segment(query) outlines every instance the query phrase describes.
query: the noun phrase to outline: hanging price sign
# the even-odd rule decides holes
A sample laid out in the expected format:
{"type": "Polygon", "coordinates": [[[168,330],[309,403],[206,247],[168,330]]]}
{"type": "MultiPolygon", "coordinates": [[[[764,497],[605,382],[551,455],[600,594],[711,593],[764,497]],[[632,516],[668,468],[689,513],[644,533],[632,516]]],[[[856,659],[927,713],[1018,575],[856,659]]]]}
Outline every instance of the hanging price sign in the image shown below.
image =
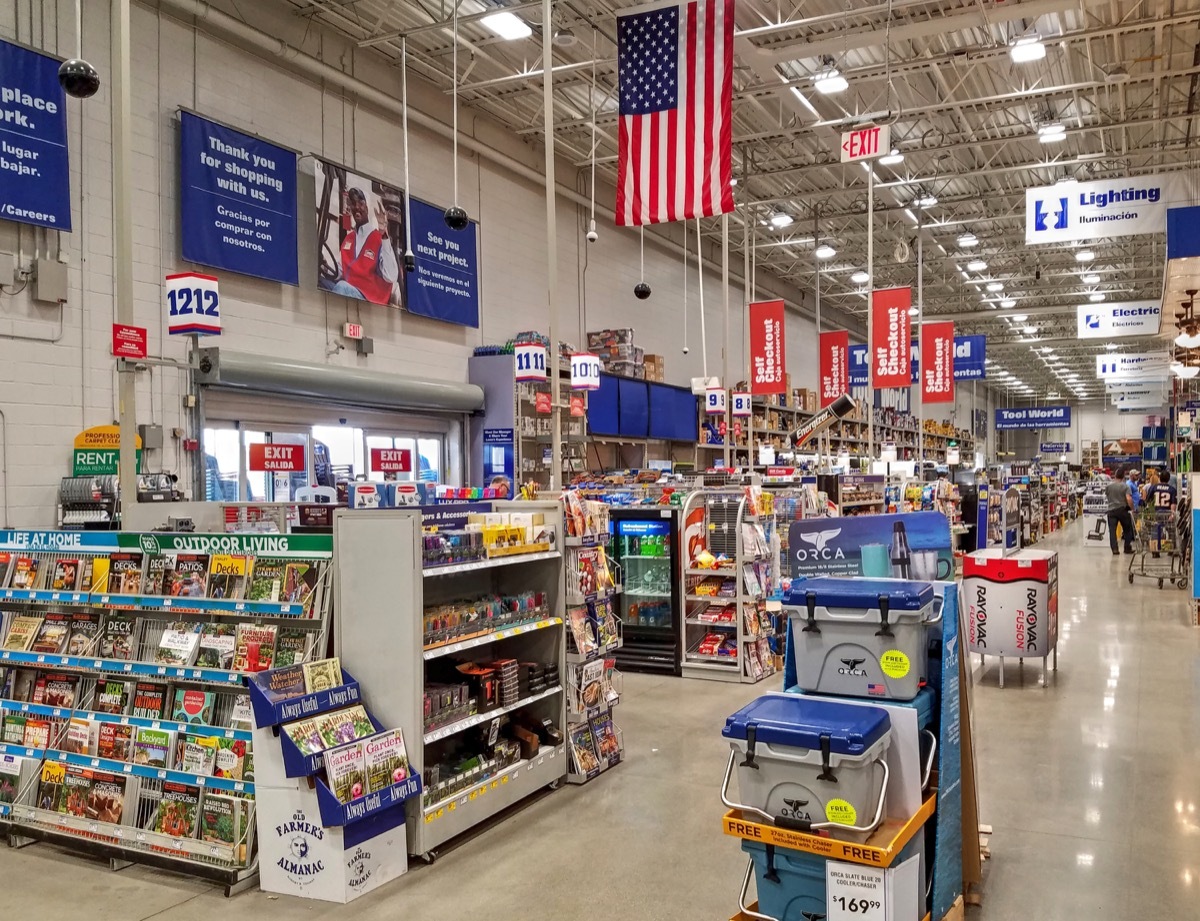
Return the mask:
{"type": "Polygon", "coordinates": [[[723,388],[707,388],[705,399],[705,413],[712,415],[724,415],[727,408],[727,391],[723,388]]]}
{"type": "Polygon", "coordinates": [[[731,410],[733,417],[748,417],[752,415],[752,397],[750,393],[738,392],[731,393],[732,405],[731,410]]]}
{"type": "Polygon", "coordinates": [[[220,335],[221,329],[220,303],[217,277],[198,273],[167,274],[164,284],[165,308],[167,312],[168,330],[171,335],[181,334],[220,335]]]}
{"type": "Polygon", "coordinates": [[[545,381],[547,377],[547,371],[546,348],[539,343],[533,342],[519,342],[514,344],[514,358],[515,380],[519,382],[530,382],[545,381]]]}
{"type": "Polygon", "coordinates": [[[535,393],[535,412],[539,414],[552,414],[551,394],[547,391],[535,393]]]}
{"type": "Polygon", "coordinates": [[[600,385],[600,362],[598,356],[588,353],[576,353],[571,356],[571,388],[577,390],[597,390],[600,385]]]}
{"type": "Polygon", "coordinates": [[[569,403],[569,412],[572,417],[583,417],[586,413],[586,397],[582,394],[579,394],[570,396],[569,403]]]}

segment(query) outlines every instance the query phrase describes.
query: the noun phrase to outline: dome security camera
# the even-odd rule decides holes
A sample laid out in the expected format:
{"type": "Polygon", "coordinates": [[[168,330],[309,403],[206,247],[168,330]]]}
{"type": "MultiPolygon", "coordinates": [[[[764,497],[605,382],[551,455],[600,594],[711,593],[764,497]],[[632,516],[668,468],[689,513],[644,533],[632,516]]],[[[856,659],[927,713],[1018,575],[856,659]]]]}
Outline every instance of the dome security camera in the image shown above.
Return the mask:
{"type": "Polygon", "coordinates": [[[469,224],[469,216],[465,210],[456,205],[447,208],[444,214],[444,221],[451,230],[460,231],[466,229],[469,224]]]}
{"type": "Polygon", "coordinates": [[[651,287],[643,281],[635,285],[634,290],[635,297],[643,301],[651,296],[651,287]]]}
{"type": "Polygon", "coordinates": [[[689,347],[685,346],[682,349],[682,353],[686,356],[689,352],[689,347]]]}
{"type": "Polygon", "coordinates": [[[82,99],[91,97],[97,92],[101,84],[100,77],[96,69],[89,63],[80,59],[70,59],[61,64],[58,73],[58,77],[60,84],[66,93],[73,97],[82,99]]]}
{"type": "Polygon", "coordinates": [[[415,271],[416,266],[415,257],[413,253],[410,251],[405,253],[403,259],[405,271],[410,273],[415,271]]]}
{"type": "Polygon", "coordinates": [[[595,243],[598,239],[598,234],[596,230],[596,225],[594,220],[590,220],[589,229],[586,235],[586,239],[588,243],[595,243]]]}

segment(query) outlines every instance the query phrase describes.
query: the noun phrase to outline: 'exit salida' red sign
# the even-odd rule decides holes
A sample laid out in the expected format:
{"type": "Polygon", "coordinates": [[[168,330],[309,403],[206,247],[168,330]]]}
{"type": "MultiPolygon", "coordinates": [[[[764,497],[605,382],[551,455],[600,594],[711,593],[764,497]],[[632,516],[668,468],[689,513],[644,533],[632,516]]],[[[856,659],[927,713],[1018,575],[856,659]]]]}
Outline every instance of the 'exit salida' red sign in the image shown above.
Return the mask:
{"type": "Polygon", "coordinates": [[[250,444],[248,470],[256,472],[288,472],[305,471],[306,465],[304,445],[284,444],[250,444]]]}
{"type": "Polygon", "coordinates": [[[371,448],[371,465],[373,471],[385,473],[407,473],[412,471],[412,451],[407,449],[371,448]]]}

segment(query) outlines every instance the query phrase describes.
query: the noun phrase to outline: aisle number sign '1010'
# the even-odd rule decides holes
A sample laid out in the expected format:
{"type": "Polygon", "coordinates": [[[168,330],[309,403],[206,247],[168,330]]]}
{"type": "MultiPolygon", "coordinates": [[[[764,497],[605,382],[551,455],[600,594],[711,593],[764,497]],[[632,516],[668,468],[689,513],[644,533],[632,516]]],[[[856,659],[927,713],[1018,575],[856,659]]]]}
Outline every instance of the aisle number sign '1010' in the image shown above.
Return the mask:
{"type": "Polygon", "coordinates": [[[168,330],[171,335],[219,335],[222,331],[218,280],[216,276],[188,272],[167,275],[164,284],[165,307],[167,312],[168,330]]]}
{"type": "Polygon", "coordinates": [[[588,353],[576,353],[571,356],[571,387],[575,390],[598,390],[600,385],[600,362],[598,356],[588,353]]]}

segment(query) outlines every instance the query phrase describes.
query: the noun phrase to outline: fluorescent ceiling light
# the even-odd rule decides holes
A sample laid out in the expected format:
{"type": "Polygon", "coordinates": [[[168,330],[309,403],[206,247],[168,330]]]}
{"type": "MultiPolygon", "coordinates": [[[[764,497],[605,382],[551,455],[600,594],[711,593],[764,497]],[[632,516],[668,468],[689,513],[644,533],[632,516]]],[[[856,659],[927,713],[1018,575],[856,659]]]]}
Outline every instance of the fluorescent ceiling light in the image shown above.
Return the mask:
{"type": "Polygon", "coordinates": [[[1023,327],[1023,332],[1028,335],[1036,334],[1037,330],[1037,326],[1028,325],[1023,327]]]}
{"type": "Polygon", "coordinates": [[[889,166],[897,165],[904,161],[904,155],[895,148],[892,148],[890,153],[879,158],[878,162],[882,165],[889,166]]]}
{"type": "Polygon", "coordinates": [[[813,85],[817,92],[827,95],[839,93],[848,89],[848,82],[836,68],[831,67],[817,75],[813,85]]]}
{"type": "Polygon", "coordinates": [[[1107,351],[1115,351],[1118,347],[1118,345],[1114,343],[1107,343],[1105,347],[1107,351]]]}
{"type": "Polygon", "coordinates": [[[1180,332],[1178,336],[1174,338],[1174,343],[1179,347],[1188,349],[1200,347],[1200,331],[1197,331],[1195,327],[1191,327],[1191,333],[1186,329],[1180,332]]]}
{"type": "Polygon", "coordinates": [[[1014,63],[1029,63],[1044,59],[1046,55],[1046,50],[1038,35],[1030,35],[1016,40],[1009,48],[1010,57],[1014,63]]]}
{"type": "Polygon", "coordinates": [[[909,316],[917,316],[919,313],[919,308],[915,306],[909,308],[909,316]]]}
{"type": "Polygon", "coordinates": [[[985,261],[978,259],[967,262],[967,270],[973,272],[981,272],[987,269],[988,265],[985,261]]]}
{"type": "Polygon", "coordinates": [[[1028,319],[1027,315],[1012,315],[1009,319],[1016,323],[1023,323],[1028,319]]]}
{"type": "Polygon", "coordinates": [[[1060,123],[1052,123],[1039,126],[1038,131],[1039,141],[1043,143],[1053,143],[1063,141],[1065,138],[1066,127],[1060,123]]]}
{"type": "Polygon", "coordinates": [[[775,212],[769,219],[769,223],[773,228],[780,229],[790,226],[793,222],[792,216],[784,212],[775,212]]]}
{"type": "Polygon", "coordinates": [[[924,209],[932,207],[938,204],[938,199],[932,195],[926,195],[916,199],[914,203],[917,207],[924,209]]]}
{"type": "Polygon", "coordinates": [[[533,34],[531,27],[512,12],[502,11],[481,18],[480,23],[504,40],[514,40],[528,37],[533,34]]]}
{"type": "Polygon", "coordinates": [[[1054,349],[1050,347],[1043,347],[1041,350],[1044,354],[1049,355],[1053,355],[1054,349]]]}
{"type": "Polygon", "coordinates": [[[1000,301],[1000,307],[1007,309],[1015,306],[1016,301],[1010,298],[1007,298],[1000,301]]]}
{"type": "Polygon", "coordinates": [[[1089,295],[1089,300],[1094,303],[1098,303],[1104,301],[1106,297],[1105,293],[1099,292],[1095,292],[1089,295]]]}
{"type": "Polygon", "coordinates": [[[1093,273],[1086,273],[1081,276],[1082,283],[1086,285],[1094,285],[1100,283],[1100,275],[1093,273]]]}
{"type": "Polygon", "coordinates": [[[1004,285],[1000,282],[994,281],[986,284],[986,290],[991,293],[997,293],[1004,290],[1004,285]]]}
{"type": "Polygon", "coordinates": [[[967,233],[959,236],[957,240],[958,245],[962,248],[970,248],[978,245],[978,238],[973,233],[967,233]]]}
{"type": "Polygon", "coordinates": [[[866,284],[870,279],[869,273],[860,270],[853,273],[850,277],[850,282],[857,284],[866,284]]]}
{"type": "Polygon", "coordinates": [[[1075,258],[1078,263],[1084,263],[1094,261],[1095,256],[1093,251],[1084,249],[1075,254],[1075,258]]]}
{"type": "Polygon", "coordinates": [[[823,243],[816,248],[814,253],[817,258],[823,260],[833,258],[837,252],[833,247],[826,243],[823,243]]]}

